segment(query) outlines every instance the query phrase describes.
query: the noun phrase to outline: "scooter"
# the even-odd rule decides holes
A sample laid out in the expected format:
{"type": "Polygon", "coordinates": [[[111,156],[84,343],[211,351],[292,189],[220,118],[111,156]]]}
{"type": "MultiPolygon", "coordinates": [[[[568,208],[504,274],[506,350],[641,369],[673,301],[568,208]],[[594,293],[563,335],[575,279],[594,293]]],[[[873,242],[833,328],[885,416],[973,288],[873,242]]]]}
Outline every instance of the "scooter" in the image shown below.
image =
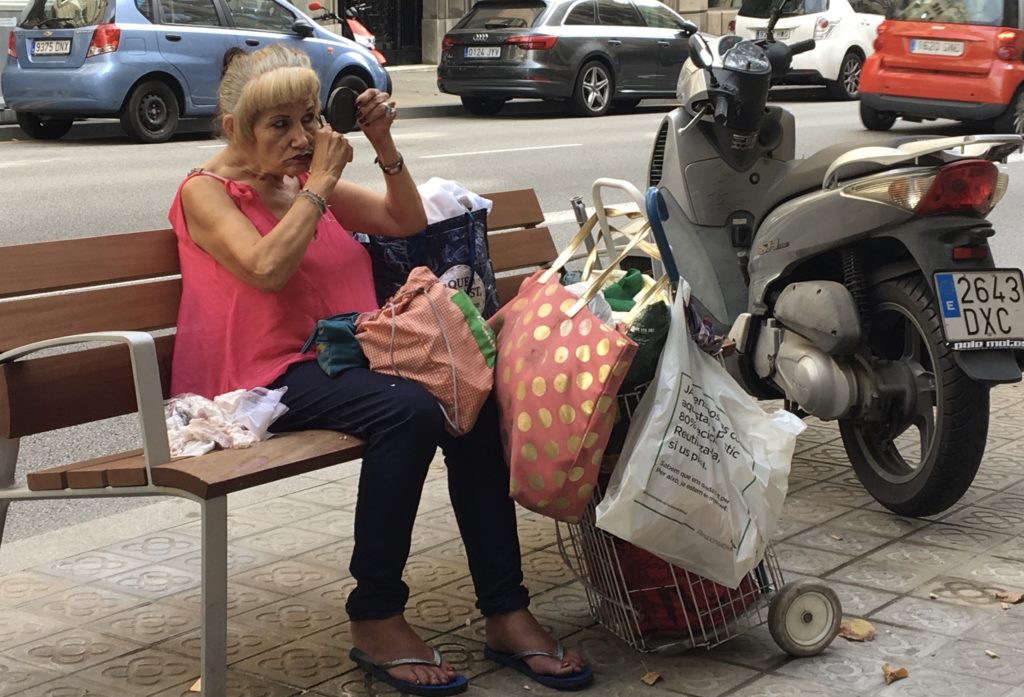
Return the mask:
{"type": "Polygon", "coordinates": [[[365,14],[368,5],[363,3],[346,7],[342,13],[342,18],[330,11],[318,2],[311,2],[307,8],[312,12],[323,12],[319,15],[312,18],[319,22],[331,21],[340,23],[343,36],[354,41],[371,52],[379,64],[383,66],[387,63],[385,56],[375,48],[375,35],[364,26],[359,18],[365,14]]]}
{"type": "Polygon", "coordinates": [[[997,269],[987,240],[996,232],[985,217],[1007,190],[1006,156],[1022,147],[1020,136],[998,135],[892,140],[872,146],[838,145],[796,160],[794,115],[777,106],[765,106],[772,80],[785,74],[793,55],[815,48],[813,40],[787,45],[772,38],[779,10],[773,12],[764,40],[691,35],[689,59],[678,78],[679,106],[660,124],[649,166],[648,217],[661,240],[668,273],[688,280],[699,311],[737,348],[725,361],[730,372],[752,396],[782,400],[795,412],[838,422],[845,450],[859,480],[877,501],[898,514],[921,517],[946,510],[964,495],[975,477],[987,441],[990,386],[1020,381],[1024,341],[1024,281],[1020,269],[997,269]]]}

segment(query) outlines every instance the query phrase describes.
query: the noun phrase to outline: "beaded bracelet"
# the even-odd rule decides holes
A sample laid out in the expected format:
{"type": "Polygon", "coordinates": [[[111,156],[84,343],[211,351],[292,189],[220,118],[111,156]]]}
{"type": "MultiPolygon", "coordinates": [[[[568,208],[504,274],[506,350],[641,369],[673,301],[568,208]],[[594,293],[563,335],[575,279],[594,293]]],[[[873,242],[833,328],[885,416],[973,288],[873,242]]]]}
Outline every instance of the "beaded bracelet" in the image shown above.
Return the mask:
{"type": "Polygon", "coordinates": [[[301,189],[298,194],[298,196],[302,196],[308,199],[317,209],[319,216],[323,216],[327,209],[327,203],[325,199],[314,192],[306,189],[301,189]]]}

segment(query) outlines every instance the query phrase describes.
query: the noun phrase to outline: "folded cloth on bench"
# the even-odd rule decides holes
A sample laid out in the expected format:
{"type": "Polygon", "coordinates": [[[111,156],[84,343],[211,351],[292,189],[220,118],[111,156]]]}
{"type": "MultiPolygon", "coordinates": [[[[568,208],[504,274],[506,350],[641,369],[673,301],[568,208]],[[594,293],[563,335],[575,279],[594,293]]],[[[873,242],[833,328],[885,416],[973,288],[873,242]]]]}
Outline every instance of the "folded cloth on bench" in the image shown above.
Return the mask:
{"type": "Polygon", "coordinates": [[[165,418],[172,457],[198,456],[211,451],[218,446],[222,448],[244,448],[271,437],[267,430],[272,423],[287,411],[288,407],[281,403],[281,399],[287,388],[271,390],[262,387],[251,390],[238,390],[220,395],[211,400],[195,394],[182,394],[165,401],[165,418]]]}

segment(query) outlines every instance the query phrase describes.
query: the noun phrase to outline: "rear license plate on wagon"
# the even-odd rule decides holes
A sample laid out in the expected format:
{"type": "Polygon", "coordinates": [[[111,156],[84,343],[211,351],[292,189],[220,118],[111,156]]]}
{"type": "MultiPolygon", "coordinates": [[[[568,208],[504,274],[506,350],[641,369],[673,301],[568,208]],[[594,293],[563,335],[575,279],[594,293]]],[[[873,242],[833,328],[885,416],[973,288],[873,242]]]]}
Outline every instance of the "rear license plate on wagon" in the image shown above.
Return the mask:
{"type": "MultiPolygon", "coordinates": [[[[790,38],[791,30],[789,29],[775,29],[772,36],[777,40],[787,40],[790,38]]],[[[767,38],[767,29],[756,29],[755,36],[756,40],[761,40],[767,38]]]]}
{"type": "Polygon", "coordinates": [[[1006,348],[1015,349],[1024,348],[1024,276],[1020,269],[997,269],[980,271],[937,272],[934,277],[946,341],[953,350],[999,349],[1006,348]]]}
{"type": "Polygon", "coordinates": [[[486,46],[484,47],[467,47],[465,50],[465,58],[499,58],[501,55],[501,47],[497,46],[486,46]]]}

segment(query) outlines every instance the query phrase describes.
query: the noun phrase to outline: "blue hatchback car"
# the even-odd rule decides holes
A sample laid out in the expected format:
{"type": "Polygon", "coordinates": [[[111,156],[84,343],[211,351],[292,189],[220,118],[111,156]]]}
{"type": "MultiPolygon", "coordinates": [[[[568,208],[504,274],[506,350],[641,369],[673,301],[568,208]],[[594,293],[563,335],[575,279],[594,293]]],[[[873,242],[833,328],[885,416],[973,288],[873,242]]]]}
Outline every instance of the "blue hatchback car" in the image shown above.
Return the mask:
{"type": "Polygon", "coordinates": [[[276,42],[307,51],[321,80],[321,104],[333,89],[343,85],[360,92],[370,86],[390,92],[390,77],[366,49],[321,27],[294,6],[283,0],[31,0],[10,36],[7,61],[2,74],[3,95],[23,131],[33,138],[51,140],[65,136],[75,119],[94,117],[119,117],[126,134],[142,143],[164,142],[173,135],[180,117],[200,117],[214,114],[223,56],[231,46],[253,51],[276,42]]]}

